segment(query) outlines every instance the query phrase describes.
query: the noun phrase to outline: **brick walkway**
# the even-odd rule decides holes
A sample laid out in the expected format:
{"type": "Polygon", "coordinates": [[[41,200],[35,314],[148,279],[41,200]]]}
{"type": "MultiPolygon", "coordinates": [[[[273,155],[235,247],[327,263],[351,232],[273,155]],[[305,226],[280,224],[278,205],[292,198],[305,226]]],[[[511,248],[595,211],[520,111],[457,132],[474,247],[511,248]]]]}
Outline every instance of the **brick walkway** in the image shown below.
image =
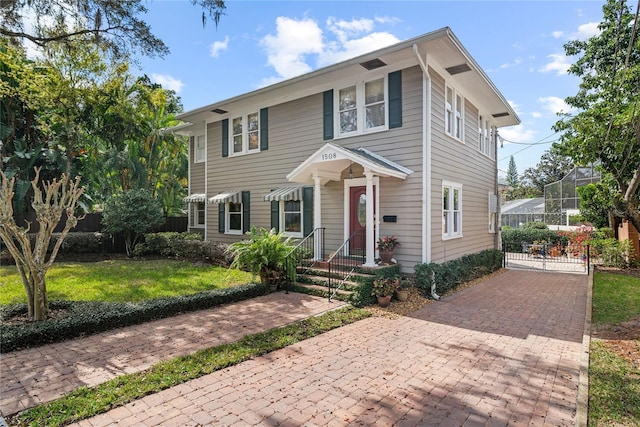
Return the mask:
{"type": "Polygon", "coordinates": [[[190,313],[139,325],[107,332],[83,338],[5,354],[0,357],[0,413],[6,416],[43,402],[53,400],[82,386],[94,386],[122,374],[144,370],[162,360],[192,353],[200,349],[239,340],[244,336],[303,319],[340,306],[340,302],[328,303],[326,299],[295,293],[287,294],[277,293],[213,309],[190,313]]]}
{"type": "Polygon", "coordinates": [[[427,306],[412,316],[396,319],[370,318],[153,395],[76,424],[80,426],[131,425],[164,426],[234,425],[333,426],[353,425],[408,426],[569,426],[574,424],[588,288],[588,276],[521,271],[509,271],[427,306]]]}

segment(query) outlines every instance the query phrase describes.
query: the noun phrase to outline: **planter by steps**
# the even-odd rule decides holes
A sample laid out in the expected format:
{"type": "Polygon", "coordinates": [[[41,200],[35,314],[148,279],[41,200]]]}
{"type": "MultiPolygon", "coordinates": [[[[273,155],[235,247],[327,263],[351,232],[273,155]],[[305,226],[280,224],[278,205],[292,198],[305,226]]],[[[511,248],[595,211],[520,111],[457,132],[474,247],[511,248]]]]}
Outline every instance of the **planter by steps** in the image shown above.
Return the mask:
{"type": "Polygon", "coordinates": [[[398,301],[403,302],[407,301],[409,295],[409,291],[405,289],[401,289],[396,291],[396,297],[398,301]]]}

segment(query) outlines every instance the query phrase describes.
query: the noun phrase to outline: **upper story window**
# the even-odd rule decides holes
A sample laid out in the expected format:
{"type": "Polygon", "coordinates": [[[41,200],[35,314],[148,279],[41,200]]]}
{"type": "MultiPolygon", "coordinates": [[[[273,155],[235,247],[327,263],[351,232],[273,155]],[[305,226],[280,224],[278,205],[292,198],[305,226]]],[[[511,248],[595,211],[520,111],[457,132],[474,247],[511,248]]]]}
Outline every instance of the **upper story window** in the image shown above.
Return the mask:
{"type": "Polygon", "coordinates": [[[233,155],[254,152],[260,150],[260,116],[258,112],[256,112],[231,119],[230,152],[233,155]]]}
{"type": "Polygon", "coordinates": [[[462,185],[460,184],[445,181],[443,182],[442,203],[443,211],[442,236],[443,240],[459,237],[462,237],[462,185]]]}
{"type": "Polygon", "coordinates": [[[344,88],[338,90],[337,105],[338,121],[339,125],[338,132],[340,136],[361,133],[369,131],[386,129],[387,117],[387,105],[386,85],[384,77],[376,80],[365,82],[361,82],[355,85],[344,88]]]}
{"type": "Polygon", "coordinates": [[[496,149],[495,137],[496,133],[495,128],[486,118],[481,115],[478,115],[478,149],[479,151],[492,159],[495,159],[495,147],[496,149]]]}
{"type": "Polygon", "coordinates": [[[206,158],[206,154],[205,135],[199,135],[195,137],[194,148],[194,162],[199,163],[204,162],[206,158]]]}
{"type": "Polygon", "coordinates": [[[464,107],[464,97],[456,92],[457,91],[450,86],[446,84],[445,95],[445,132],[449,135],[461,141],[464,141],[464,124],[465,120],[464,107]]]}

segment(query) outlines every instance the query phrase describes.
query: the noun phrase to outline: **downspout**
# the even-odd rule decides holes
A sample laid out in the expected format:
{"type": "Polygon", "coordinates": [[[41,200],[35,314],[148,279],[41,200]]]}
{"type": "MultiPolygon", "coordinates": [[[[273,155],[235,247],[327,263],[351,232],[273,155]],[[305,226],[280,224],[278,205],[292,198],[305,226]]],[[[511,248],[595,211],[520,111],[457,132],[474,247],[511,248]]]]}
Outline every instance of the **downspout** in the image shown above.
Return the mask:
{"type": "Polygon", "coordinates": [[[418,50],[418,46],[414,43],[413,50],[423,73],[423,126],[422,143],[423,147],[422,154],[423,171],[422,182],[422,220],[422,263],[430,263],[432,258],[431,243],[431,229],[432,219],[430,206],[432,194],[431,185],[431,165],[432,161],[431,126],[431,80],[426,62],[427,56],[423,62],[418,50]]]}

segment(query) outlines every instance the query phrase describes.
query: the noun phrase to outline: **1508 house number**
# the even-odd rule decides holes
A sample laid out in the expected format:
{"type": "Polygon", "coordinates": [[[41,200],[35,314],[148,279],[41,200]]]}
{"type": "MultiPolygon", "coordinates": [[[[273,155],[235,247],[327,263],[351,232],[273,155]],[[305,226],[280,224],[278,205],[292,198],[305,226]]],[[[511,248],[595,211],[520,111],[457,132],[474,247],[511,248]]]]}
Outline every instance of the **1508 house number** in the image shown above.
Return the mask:
{"type": "Polygon", "coordinates": [[[321,160],[323,161],[336,159],[337,157],[337,153],[333,152],[329,152],[331,153],[326,153],[321,155],[321,160]]]}

